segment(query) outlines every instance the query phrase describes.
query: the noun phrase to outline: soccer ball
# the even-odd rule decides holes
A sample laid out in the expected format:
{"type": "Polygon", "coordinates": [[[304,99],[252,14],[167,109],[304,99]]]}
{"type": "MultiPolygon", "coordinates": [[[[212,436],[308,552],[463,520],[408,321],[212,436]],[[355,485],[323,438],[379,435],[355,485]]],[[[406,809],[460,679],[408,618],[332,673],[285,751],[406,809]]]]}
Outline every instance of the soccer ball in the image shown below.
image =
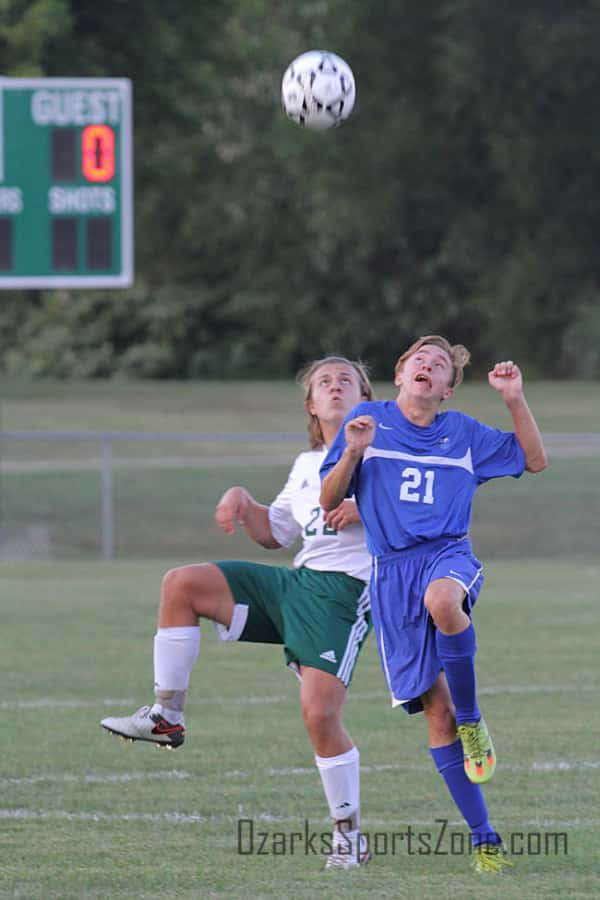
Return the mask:
{"type": "Polygon", "coordinates": [[[324,51],[313,50],[303,53],[291,62],[284,74],[282,81],[282,105],[287,116],[301,126],[314,130],[324,130],[338,126],[351,114],[355,100],[355,83],[353,74],[348,64],[336,54],[324,51]]]}

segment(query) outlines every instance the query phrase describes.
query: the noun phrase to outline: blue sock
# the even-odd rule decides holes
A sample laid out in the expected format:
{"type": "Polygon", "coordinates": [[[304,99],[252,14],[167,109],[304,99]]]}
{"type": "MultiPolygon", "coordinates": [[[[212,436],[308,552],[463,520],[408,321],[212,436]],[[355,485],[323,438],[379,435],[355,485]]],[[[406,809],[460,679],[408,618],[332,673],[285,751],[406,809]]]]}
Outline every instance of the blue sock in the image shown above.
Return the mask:
{"type": "Polygon", "coordinates": [[[475,654],[476,650],[475,631],[471,622],[468,627],[461,633],[447,636],[436,629],[436,646],[438,655],[445,672],[451,696],[455,706],[457,724],[478,722],[481,717],[476,696],[475,671],[475,654]]]}
{"type": "Polygon", "coordinates": [[[437,768],[442,776],[455,803],[470,828],[474,847],[484,843],[500,843],[501,839],[489,823],[487,809],[482,791],[480,786],[469,781],[464,771],[462,743],[458,738],[454,743],[442,747],[430,749],[431,754],[437,768]]]}

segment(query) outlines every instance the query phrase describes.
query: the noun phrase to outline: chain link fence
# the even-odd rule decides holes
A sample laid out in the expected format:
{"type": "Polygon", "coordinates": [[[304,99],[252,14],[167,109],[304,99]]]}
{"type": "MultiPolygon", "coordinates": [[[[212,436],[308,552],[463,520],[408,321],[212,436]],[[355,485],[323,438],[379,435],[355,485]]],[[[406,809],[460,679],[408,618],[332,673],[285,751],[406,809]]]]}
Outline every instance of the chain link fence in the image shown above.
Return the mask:
{"type": "MultiPolygon", "coordinates": [[[[214,524],[214,507],[224,491],[233,484],[244,484],[260,502],[268,503],[282,487],[295,455],[306,448],[306,433],[248,432],[180,432],[0,431],[0,560],[5,561],[64,559],[103,559],[164,558],[181,559],[264,558],[266,552],[253,544],[243,532],[228,539],[214,524]]],[[[477,492],[471,533],[476,551],[483,559],[563,556],[597,559],[600,552],[600,433],[559,433],[544,435],[551,466],[542,475],[492,481],[477,492]]]]}

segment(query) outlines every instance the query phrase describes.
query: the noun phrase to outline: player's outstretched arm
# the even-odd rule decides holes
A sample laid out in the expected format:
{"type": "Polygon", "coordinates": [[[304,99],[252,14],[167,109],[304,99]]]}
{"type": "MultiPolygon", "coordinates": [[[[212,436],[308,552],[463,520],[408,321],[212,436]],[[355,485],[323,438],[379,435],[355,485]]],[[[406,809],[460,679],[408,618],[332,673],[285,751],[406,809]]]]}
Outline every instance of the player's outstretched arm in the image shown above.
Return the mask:
{"type": "Polygon", "coordinates": [[[235,486],[227,490],[221,498],[215,510],[215,520],[217,525],[224,530],[226,534],[231,535],[235,532],[236,525],[241,525],[249,536],[257,543],[268,549],[276,549],[281,546],[272,535],[267,506],[258,503],[244,487],[235,486]]]}
{"type": "Polygon", "coordinates": [[[365,450],[372,442],[375,430],[375,422],[371,416],[363,415],[348,422],[345,427],[346,448],[339,460],[323,480],[320,498],[320,506],[327,512],[336,509],[346,497],[346,493],[355,469],[365,450]]]}
{"type": "Polygon", "coordinates": [[[534,417],[527,403],[523,390],[523,379],[519,367],[511,360],[498,362],[488,374],[488,380],[491,387],[500,392],[512,417],[515,433],[525,455],[525,465],[527,470],[531,472],[539,472],[547,467],[548,461],[541,434],[534,417]]]}

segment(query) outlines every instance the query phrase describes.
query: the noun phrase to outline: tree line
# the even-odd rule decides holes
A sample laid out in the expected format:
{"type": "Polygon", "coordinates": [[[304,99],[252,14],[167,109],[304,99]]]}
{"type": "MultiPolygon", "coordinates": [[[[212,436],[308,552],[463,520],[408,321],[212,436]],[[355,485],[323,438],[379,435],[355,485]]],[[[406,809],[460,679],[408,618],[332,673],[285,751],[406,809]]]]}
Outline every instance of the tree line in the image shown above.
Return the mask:
{"type": "Polygon", "coordinates": [[[387,377],[398,353],[418,334],[440,332],[471,347],[475,371],[485,371],[496,358],[518,358],[530,376],[600,378],[600,115],[600,0],[508,0],[500,5],[481,0],[326,0],[297,4],[283,0],[221,0],[191,4],[153,0],[91,4],[76,0],[16,0],[5,5],[0,31],[0,57],[5,76],[130,77],[134,91],[136,281],[132,289],[116,291],[26,291],[0,293],[1,372],[12,375],[78,377],[122,375],[163,378],[288,377],[308,359],[333,351],[368,361],[375,377],[387,377]],[[357,82],[356,110],[342,128],[326,133],[308,133],[286,120],[279,107],[280,78],[295,55],[314,47],[333,50],[351,63],[357,82]]]}

